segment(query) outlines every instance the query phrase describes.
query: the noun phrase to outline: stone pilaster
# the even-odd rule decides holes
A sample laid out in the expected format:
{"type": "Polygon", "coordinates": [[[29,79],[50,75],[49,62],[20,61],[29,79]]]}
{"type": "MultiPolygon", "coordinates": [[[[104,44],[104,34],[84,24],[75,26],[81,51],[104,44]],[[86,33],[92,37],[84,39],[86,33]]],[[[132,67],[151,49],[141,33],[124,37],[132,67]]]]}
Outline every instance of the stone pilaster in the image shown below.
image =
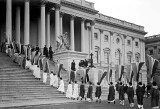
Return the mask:
{"type": "Polygon", "coordinates": [[[20,43],[20,7],[18,5],[16,8],[16,43],[20,43]]]}
{"type": "Polygon", "coordinates": [[[58,5],[56,5],[55,10],[55,40],[58,41],[59,41],[58,37],[60,36],[60,6],[58,5]]]}
{"type": "Polygon", "coordinates": [[[94,29],[95,21],[92,21],[91,24],[91,36],[92,40],[91,43],[92,41],[91,47],[93,53],[95,48],[94,45],[94,29]]]}
{"type": "Polygon", "coordinates": [[[61,12],[60,15],[60,35],[64,34],[63,33],[63,14],[65,14],[61,12]]]}
{"type": "Polygon", "coordinates": [[[24,15],[24,45],[28,45],[29,44],[30,36],[30,27],[29,29],[30,25],[30,0],[25,0],[25,4],[24,15]]]}
{"type": "Polygon", "coordinates": [[[83,17],[81,20],[81,52],[85,52],[85,30],[84,25],[85,19],[83,17]]]}
{"type": "Polygon", "coordinates": [[[6,38],[8,45],[12,39],[12,0],[6,0],[6,38]]]}
{"type": "Polygon", "coordinates": [[[70,23],[70,33],[71,39],[70,37],[71,41],[70,40],[71,43],[71,51],[74,51],[75,50],[74,37],[74,16],[71,16],[70,23]]]}
{"type": "Polygon", "coordinates": [[[45,28],[46,30],[45,25],[46,27],[45,22],[45,4],[43,1],[41,4],[41,32],[40,43],[40,47],[41,49],[44,48],[45,44],[45,38],[46,40],[45,34],[46,36],[45,32],[45,28]]]}
{"type": "Polygon", "coordinates": [[[134,49],[135,45],[134,46],[135,42],[134,40],[136,39],[133,37],[132,38],[132,62],[135,62],[135,53],[134,49]]]}
{"type": "Polygon", "coordinates": [[[50,43],[50,12],[47,12],[47,28],[46,26],[47,30],[46,28],[47,31],[46,44],[47,47],[49,48],[51,44],[50,43]]]}

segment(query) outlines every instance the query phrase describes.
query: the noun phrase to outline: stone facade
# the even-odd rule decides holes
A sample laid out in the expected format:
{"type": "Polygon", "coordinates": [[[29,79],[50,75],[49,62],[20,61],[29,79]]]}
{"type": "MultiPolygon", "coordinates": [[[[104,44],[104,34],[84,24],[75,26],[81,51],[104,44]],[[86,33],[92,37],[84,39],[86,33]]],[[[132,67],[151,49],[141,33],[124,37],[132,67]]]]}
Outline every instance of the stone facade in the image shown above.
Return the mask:
{"type": "Polygon", "coordinates": [[[145,44],[146,44],[145,48],[146,54],[148,54],[160,61],[160,45],[159,41],[160,39],[160,35],[153,35],[155,36],[150,36],[145,38],[145,44]]]}
{"type": "MultiPolygon", "coordinates": [[[[89,2],[84,0],[2,0],[0,3],[1,16],[0,25],[0,41],[8,40],[7,41],[9,44],[11,39],[12,40],[25,45],[30,44],[34,46],[38,45],[42,49],[46,44],[47,47],[52,46],[53,50],[56,50],[56,41],[60,41],[59,36],[67,32],[68,34],[68,42],[70,45],[70,49],[67,51],[56,52],[55,57],[62,63],[66,65],[64,65],[69,71],[69,66],[74,58],[77,66],[80,59],[89,59],[92,52],[93,54],[93,60],[94,64],[98,69],[105,70],[109,65],[115,73],[115,65],[124,65],[126,70],[126,65],[130,64],[133,62],[145,62],[145,47],[144,36],[146,33],[143,26],[141,26],[131,23],[98,13],[98,11],[94,9],[94,3],[89,2]],[[64,58],[66,55],[68,56],[64,62],[64,58]]],[[[144,78],[146,76],[145,65],[140,72],[144,78]]],[[[114,82],[114,75],[112,79],[114,82]]]]}

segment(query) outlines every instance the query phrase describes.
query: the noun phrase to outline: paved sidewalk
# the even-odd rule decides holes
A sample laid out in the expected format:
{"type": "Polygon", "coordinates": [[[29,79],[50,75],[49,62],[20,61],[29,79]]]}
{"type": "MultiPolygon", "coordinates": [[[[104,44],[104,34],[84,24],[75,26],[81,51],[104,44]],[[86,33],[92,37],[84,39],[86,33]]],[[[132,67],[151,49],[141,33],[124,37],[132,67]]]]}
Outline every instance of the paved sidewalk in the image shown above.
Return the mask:
{"type": "Polygon", "coordinates": [[[0,108],[15,107],[19,107],[24,106],[22,107],[27,106],[31,106],[42,105],[53,104],[58,105],[59,104],[72,103],[76,103],[74,102],[78,103],[82,102],[78,100],[73,100],[64,98],[62,99],[57,99],[59,100],[55,99],[53,99],[43,100],[45,99],[41,100],[43,99],[37,100],[33,100],[27,101],[29,100],[25,101],[21,101],[11,102],[6,103],[5,101],[5,103],[1,102],[0,104],[0,108]]]}

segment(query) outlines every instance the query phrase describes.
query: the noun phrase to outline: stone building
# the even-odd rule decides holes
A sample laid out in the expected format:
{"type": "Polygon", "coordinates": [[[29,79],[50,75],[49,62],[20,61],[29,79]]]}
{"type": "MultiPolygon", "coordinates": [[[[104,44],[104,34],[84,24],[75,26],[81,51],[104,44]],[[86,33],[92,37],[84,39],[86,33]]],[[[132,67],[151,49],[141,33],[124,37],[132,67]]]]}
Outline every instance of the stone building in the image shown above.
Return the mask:
{"type": "Polygon", "coordinates": [[[156,35],[150,36],[149,37],[145,37],[145,46],[146,44],[145,48],[146,54],[148,54],[152,56],[158,60],[160,61],[160,34],[156,35]]]}
{"type": "MultiPolygon", "coordinates": [[[[9,44],[11,40],[25,45],[30,44],[34,46],[38,45],[42,50],[45,45],[48,47],[52,46],[53,50],[55,50],[54,59],[64,64],[64,67],[69,70],[72,60],[75,60],[77,69],[80,60],[89,59],[92,52],[93,54],[93,60],[94,64],[97,68],[102,70],[107,69],[108,66],[113,69],[113,73],[115,70],[115,65],[124,65],[125,67],[133,62],[140,62],[145,61],[145,46],[144,37],[146,33],[143,26],[138,25],[121,20],[108,16],[102,14],[97,11],[94,7],[94,3],[89,2],[84,0],[0,0],[0,17],[1,15],[0,24],[0,40],[1,42],[6,39],[9,44]],[[64,40],[60,40],[60,36],[67,32],[67,37],[66,39],[69,45],[69,50],[57,50],[57,42],[61,43],[64,40]]],[[[141,71],[142,76],[145,78],[146,74],[144,66],[141,71]]],[[[112,76],[114,82],[114,72],[112,76]]]]}

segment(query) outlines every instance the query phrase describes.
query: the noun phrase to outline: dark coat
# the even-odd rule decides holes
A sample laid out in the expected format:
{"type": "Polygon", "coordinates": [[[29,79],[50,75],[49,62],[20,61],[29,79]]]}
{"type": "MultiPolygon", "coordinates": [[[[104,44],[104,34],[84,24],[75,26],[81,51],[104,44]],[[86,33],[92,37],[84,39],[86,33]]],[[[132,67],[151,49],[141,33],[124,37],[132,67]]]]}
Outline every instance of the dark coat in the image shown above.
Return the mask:
{"type": "Polygon", "coordinates": [[[75,75],[74,71],[71,71],[70,74],[70,81],[74,82],[75,80],[75,75]]]}
{"type": "Polygon", "coordinates": [[[101,98],[99,97],[101,97],[102,89],[101,91],[101,86],[99,85],[97,86],[96,87],[95,97],[101,98]]]}
{"type": "Polygon", "coordinates": [[[150,89],[151,99],[151,107],[156,107],[160,105],[158,105],[159,99],[159,94],[158,87],[157,86],[153,86],[151,90],[150,89]]]}
{"type": "Polygon", "coordinates": [[[83,98],[84,98],[85,91],[85,87],[84,84],[81,84],[80,87],[80,92],[79,96],[83,98]]]}
{"type": "Polygon", "coordinates": [[[119,87],[119,100],[124,100],[124,87],[125,86],[121,85],[119,87]]]}
{"type": "Polygon", "coordinates": [[[93,87],[91,85],[88,87],[87,98],[88,98],[92,99],[93,87]]]}
{"type": "Polygon", "coordinates": [[[71,70],[75,71],[76,70],[75,67],[75,62],[72,62],[71,65],[71,70]]]}
{"type": "Polygon", "coordinates": [[[115,90],[113,85],[112,84],[109,88],[108,101],[112,101],[115,100],[115,90]]]}
{"type": "Polygon", "coordinates": [[[133,87],[128,87],[127,90],[128,97],[129,103],[134,103],[134,91],[133,87]]]}
{"type": "Polygon", "coordinates": [[[140,105],[143,105],[143,97],[145,92],[145,88],[144,90],[143,86],[138,86],[136,90],[137,99],[137,103],[140,105]]]}

